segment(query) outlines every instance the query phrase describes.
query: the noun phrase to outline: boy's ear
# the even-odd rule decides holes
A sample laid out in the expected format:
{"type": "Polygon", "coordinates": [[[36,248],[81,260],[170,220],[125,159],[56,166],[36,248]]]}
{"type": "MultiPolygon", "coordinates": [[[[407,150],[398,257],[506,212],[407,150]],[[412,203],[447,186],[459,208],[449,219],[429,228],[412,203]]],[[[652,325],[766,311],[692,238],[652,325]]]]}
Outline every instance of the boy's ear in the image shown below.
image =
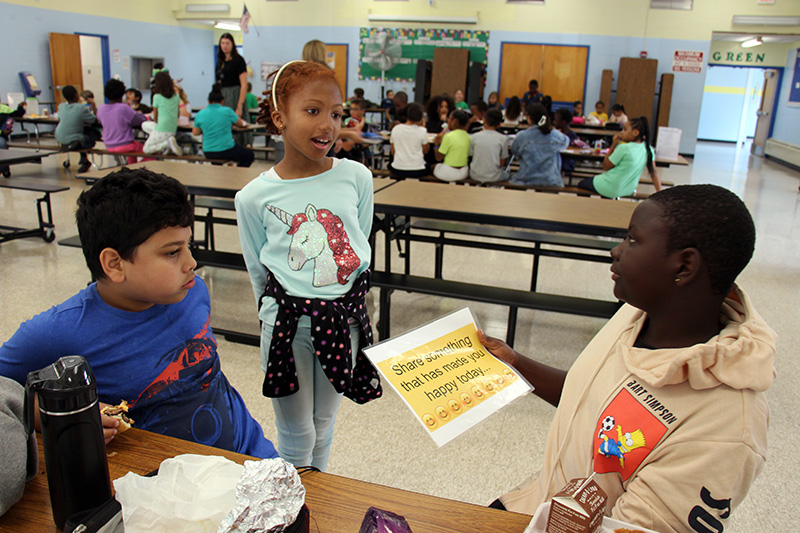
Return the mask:
{"type": "Polygon", "coordinates": [[[118,252],[114,248],[107,247],[100,252],[99,259],[104,272],[108,278],[110,280],[115,283],[123,282],[126,278],[123,260],[118,252]]]}
{"type": "Polygon", "coordinates": [[[702,256],[697,248],[687,248],[678,252],[677,261],[678,259],[678,267],[675,276],[677,286],[684,286],[698,279],[698,278],[704,270],[704,262],[702,256]]]}

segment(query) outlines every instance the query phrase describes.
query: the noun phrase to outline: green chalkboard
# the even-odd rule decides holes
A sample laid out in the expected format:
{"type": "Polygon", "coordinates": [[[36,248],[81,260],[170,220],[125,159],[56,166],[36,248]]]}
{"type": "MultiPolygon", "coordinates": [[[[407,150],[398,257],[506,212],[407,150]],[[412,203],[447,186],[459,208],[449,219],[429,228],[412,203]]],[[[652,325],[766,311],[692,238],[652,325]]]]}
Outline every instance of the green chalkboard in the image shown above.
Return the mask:
{"type": "Polygon", "coordinates": [[[381,33],[386,33],[400,46],[402,53],[398,63],[393,67],[385,72],[386,80],[413,81],[416,74],[416,66],[418,58],[433,61],[434,49],[438,47],[451,47],[468,49],[470,53],[469,61],[486,64],[487,60],[489,31],[471,30],[422,29],[374,28],[360,28],[359,62],[359,79],[377,80],[381,79],[381,71],[368,63],[365,59],[368,44],[379,42],[381,33]]]}

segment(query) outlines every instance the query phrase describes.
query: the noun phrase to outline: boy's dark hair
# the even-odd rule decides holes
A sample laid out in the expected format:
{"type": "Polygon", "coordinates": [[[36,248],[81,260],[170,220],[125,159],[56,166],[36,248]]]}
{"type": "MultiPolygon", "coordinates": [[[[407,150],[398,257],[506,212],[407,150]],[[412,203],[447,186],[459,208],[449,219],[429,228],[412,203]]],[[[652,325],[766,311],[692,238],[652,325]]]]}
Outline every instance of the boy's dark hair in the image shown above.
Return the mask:
{"type": "Polygon", "coordinates": [[[405,106],[401,108],[396,108],[395,113],[396,122],[404,124],[407,122],[408,116],[408,106],[405,106]]]}
{"type": "Polygon", "coordinates": [[[366,109],[366,100],[359,98],[354,98],[350,103],[350,107],[355,106],[359,107],[359,109],[366,109]]]}
{"type": "Polygon", "coordinates": [[[208,96],[208,101],[210,104],[217,103],[222,103],[224,100],[224,96],[221,88],[221,84],[214,84],[211,91],[208,96]]]}
{"type": "Polygon", "coordinates": [[[599,104],[603,105],[603,107],[605,107],[605,103],[601,100],[599,100],[595,103],[595,107],[599,104]]]}
{"type": "Polygon", "coordinates": [[[362,99],[364,98],[364,89],[362,88],[358,88],[354,89],[354,94],[357,98],[362,99]]]}
{"type": "Polygon", "coordinates": [[[158,62],[153,64],[153,70],[160,70],[164,68],[164,64],[162,62],[158,62]]]}
{"type": "Polygon", "coordinates": [[[68,103],[74,103],[78,101],[79,94],[77,90],[73,85],[67,85],[62,88],[62,95],[68,103]]]}
{"type": "Polygon", "coordinates": [[[581,105],[582,107],[582,102],[581,100],[577,100],[573,102],[573,107],[577,105],[581,105]]]}
{"type": "Polygon", "coordinates": [[[121,101],[122,98],[125,94],[126,90],[125,85],[122,81],[113,78],[108,80],[104,87],[104,97],[113,102],[121,101]]]}
{"type": "Polygon", "coordinates": [[[399,103],[407,103],[408,101],[408,96],[406,92],[402,91],[398,91],[394,96],[394,100],[399,103]]]}
{"type": "Polygon", "coordinates": [[[94,98],[94,95],[92,91],[90,90],[84,90],[80,92],[80,96],[85,99],[92,98],[94,98]]]}
{"type": "Polygon", "coordinates": [[[555,114],[557,115],[567,124],[571,124],[573,119],[574,115],[571,109],[564,107],[556,109],[555,114]]]}
{"type": "Polygon", "coordinates": [[[484,113],[488,110],[488,104],[484,101],[481,99],[479,99],[475,101],[470,105],[474,106],[480,111],[484,113]]]}
{"type": "Polygon", "coordinates": [[[537,89],[539,85],[538,83],[538,80],[534,79],[531,79],[529,82],[529,87],[531,86],[535,86],[537,89]]]}
{"type": "Polygon", "coordinates": [[[450,113],[450,118],[455,119],[459,126],[459,128],[464,128],[467,124],[469,120],[469,115],[465,111],[458,109],[455,110],[450,113]]]}
{"type": "Polygon", "coordinates": [[[484,118],[484,123],[490,127],[497,128],[503,121],[503,117],[502,112],[497,109],[493,108],[487,111],[484,118]]]}
{"type": "Polygon", "coordinates": [[[698,249],[707,267],[712,288],[715,294],[724,295],[730,290],[736,278],[752,257],[755,244],[755,228],[751,215],[742,200],[732,192],[716,185],[703,184],[676,186],[664,189],[651,195],[648,199],[661,207],[668,230],[667,243],[668,253],[691,247],[698,249]]]}
{"type": "Polygon", "coordinates": [[[612,111],[621,111],[624,113],[625,111],[624,106],[621,104],[616,103],[611,107],[612,111]]]}
{"type": "Polygon", "coordinates": [[[410,122],[416,123],[420,122],[423,118],[424,112],[423,106],[420,104],[415,102],[408,105],[406,109],[407,119],[410,122]]]}
{"type": "Polygon", "coordinates": [[[140,103],[142,98],[142,92],[135,88],[128,88],[126,92],[127,93],[132,93],[137,103],[140,103]]]}
{"type": "Polygon", "coordinates": [[[247,86],[247,93],[252,92],[252,83],[248,81],[247,86]]]}
{"type": "Polygon", "coordinates": [[[99,257],[103,249],[111,248],[117,251],[122,258],[129,261],[133,260],[138,246],[155,233],[167,227],[190,227],[193,222],[193,209],[188,197],[188,190],[176,179],[143,168],[137,169],[122,168],[118,171],[109,174],[79,196],[77,203],[76,219],[81,243],[86,262],[94,280],[106,278],[99,257]]]}

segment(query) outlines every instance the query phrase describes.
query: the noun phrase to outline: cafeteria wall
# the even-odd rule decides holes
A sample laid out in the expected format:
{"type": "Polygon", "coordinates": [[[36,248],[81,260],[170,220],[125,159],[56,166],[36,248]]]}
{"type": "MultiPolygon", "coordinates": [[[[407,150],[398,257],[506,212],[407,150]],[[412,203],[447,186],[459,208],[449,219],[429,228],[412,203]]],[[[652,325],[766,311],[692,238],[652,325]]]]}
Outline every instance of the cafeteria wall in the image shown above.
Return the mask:
{"type": "Polygon", "coordinates": [[[800,146],[800,113],[800,105],[796,104],[790,105],[788,101],[792,80],[796,58],[800,51],[799,47],[788,50],[783,76],[773,128],[773,138],[789,143],[800,146]]]}
{"type": "MultiPolygon", "coordinates": [[[[3,2],[0,6],[0,35],[4,35],[2,68],[0,72],[0,93],[3,103],[8,92],[20,92],[22,88],[18,72],[29,71],[35,76],[42,90],[40,101],[53,101],[49,45],[49,33],[82,33],[108,35],[110,54],[119,49],[120,61],[116,62],[111,58],[111,76],[117,75],[129,87],[131,82],[131,57],[164,57],[173,77],[183,79],[182,84],[194,106],[204,107],[214,78],[213,52],[213,30],[176,25],[170,11],[170,19],[174,24],[147,22],[35,7],[3,2]],[[123,68],[122,58],[128,58],[127,68],[123,68]]],[[[163,13],[151,11],[150,16],[155,18],[163,13]]],[[[40,2],[45,5],[55,3],[47,0],[40,2]]],[[[110,2],[93,2],[97,4],[113,4],[110,2]]],[[[100,12],[109,12],[107,7],[100,12]]],[[[124,3],[112,2],[116,6],[124,3]]]]}

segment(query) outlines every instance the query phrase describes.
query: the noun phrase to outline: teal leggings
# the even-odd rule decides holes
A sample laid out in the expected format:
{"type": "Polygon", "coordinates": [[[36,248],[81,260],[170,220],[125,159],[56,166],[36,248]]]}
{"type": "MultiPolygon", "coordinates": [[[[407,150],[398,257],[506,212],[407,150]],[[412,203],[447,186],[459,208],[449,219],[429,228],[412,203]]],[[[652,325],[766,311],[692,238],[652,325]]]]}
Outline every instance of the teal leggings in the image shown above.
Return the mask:
{"type": "MultiPolygon", "coordinates": [[[[299,390],[295,393],[285,397],[272,399],[277,433],[277,449],[282,458],[298,467],[310,465],[324,471],[329,459],[335,420],[342,394],[336,392],[322,369],[318,359],[314,353],[310,332],[310,317],[302,316],[292,345],[298,378],[299,390]]],[[[269,345],[272,334],[272,324],[263,324],[261,338],[262,370],[266,369],[269,345]]],[[[351,342],[355,353],[360,341],[360,331],[357,323],[351,319],[350,326],[351,342]]]]}

